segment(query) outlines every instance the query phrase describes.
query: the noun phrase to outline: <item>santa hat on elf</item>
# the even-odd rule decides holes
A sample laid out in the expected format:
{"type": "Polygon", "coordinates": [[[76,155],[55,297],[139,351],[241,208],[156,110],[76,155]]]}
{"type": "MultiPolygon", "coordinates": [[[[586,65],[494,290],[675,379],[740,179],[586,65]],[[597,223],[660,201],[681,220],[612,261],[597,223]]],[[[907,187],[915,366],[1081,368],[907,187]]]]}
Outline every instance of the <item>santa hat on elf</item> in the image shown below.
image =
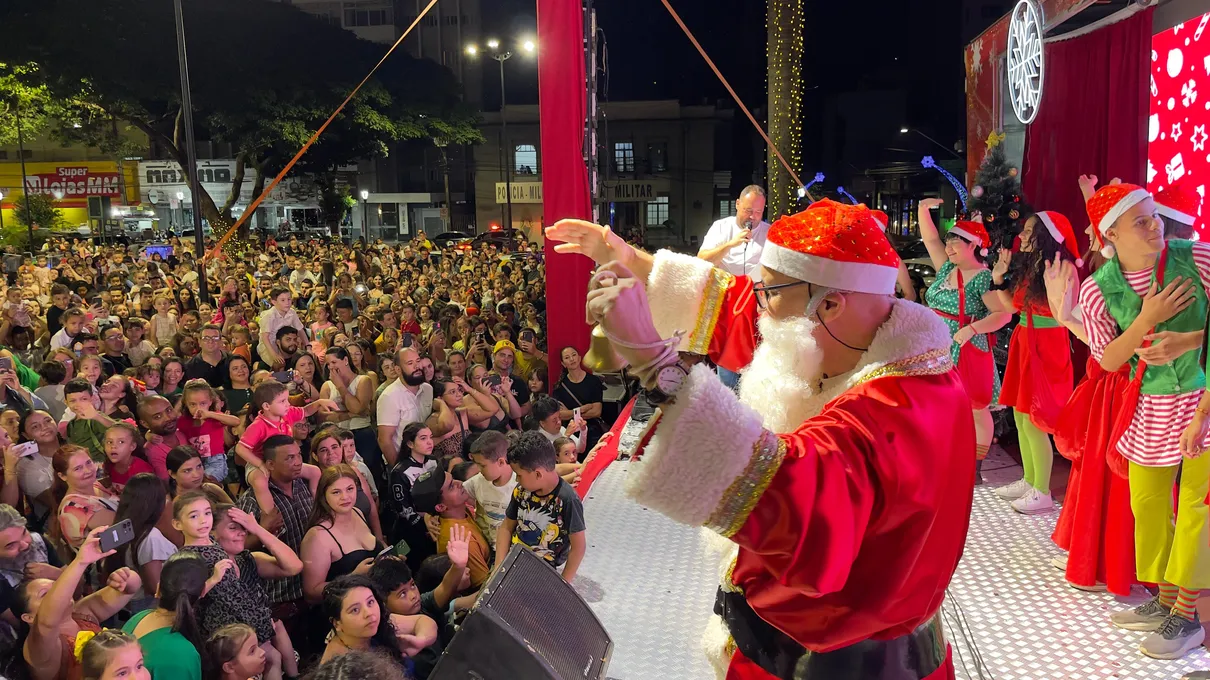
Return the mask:
{"type": "Polygon", "coordinates": [[[1093,227],[1096,243],[1103,257],[1112,258],[1115,252],[1113,246],[1107,243],[1103,237],[1116,220],[1136,205],[1151,196],[1145,189],[1137,185],[1121,183],[1102,186],[1087,202],[1087,211],[1093,227]]]}
{"type": "Polygon", "coordinates": [[[1043,211],[1036,214],[1039,220],[1054,240],[1065,247],[1074,259],[1076,267],[1082,267],[1084,263],[1080,255],[1079,248],[1072,225],[1066,217],[1056,211],[1043,211]]]}
{"type": "Polygon", "coordinates": [[[795,279],[839,290],[863,293],[893,295],[900,261],[871,211],[864,205],[849,205],[826,199],[810,205],[805,211],[779,219],[770,227],[761,257],[763,266],[795,279]]]}
{"type": "Polygon", "coordinates": [[[871,216],[879,227],[881,231],[885,232],[889,222],[889,217],[883,210],[871,210],[871,216]]]}
{"type": "Polygon", "coordinates": [[[1200,212],[1201,200],[1199,195],[1185,187],[1182,181],[1177,181],[1157,193],[1154,197],[1158,212],[1164,217],[1172,219],[1187,225],[1194,225],[1200,212]]]}
{"type": "Polygon", "coordinates": [[[984,226],[978,222],[963,220],[959,220],[955,224],[947,233],[960,237],[968,242],[976,245],[980,247],[980,255],[984,257],[988,255],[991,244],[990,238],[984,226]]]}

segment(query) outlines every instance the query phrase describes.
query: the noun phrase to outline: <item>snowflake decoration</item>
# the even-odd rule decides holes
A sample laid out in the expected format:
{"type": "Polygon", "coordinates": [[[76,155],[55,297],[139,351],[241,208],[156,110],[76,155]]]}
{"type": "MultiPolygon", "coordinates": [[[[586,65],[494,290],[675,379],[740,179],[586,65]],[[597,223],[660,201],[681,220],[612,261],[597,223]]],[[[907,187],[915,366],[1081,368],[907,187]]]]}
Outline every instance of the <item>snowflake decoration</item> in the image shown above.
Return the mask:
{"type": "Polygon", "coordinates": [[[1181,128],[1181,124],[1182,123],[1178,122],[1173,124],[1171,133],[1171,137],[1174,142],[1179,141],[1179,140],[1183,133],[1181,128]]]}
{"type": "Polygon", "coordinates": [[[1196,81],[1191,79],[1181,88],[1182,102],[1185,107],[1187,107],[1196,102],[1197,98],[1196,81]]]}
{"type": "Polygon", "coordinates": [[[982,38],[978,38],[972,45],[972,57],[971,72],[977,75],[981,74],[983,66],[982,63],[982,38]]]}
{"type": "Polygon", "coordinates": [[[1190,138],[1192,142],[1194,151],[1204,151],[1207,140],[1210,135],[1207,134],[1206,129],[1207,125],[1195,125],[1193,134],[1190,138]]]}
{"type": "Polygon", "coordinates": [[[1043,30],[1040,10],[1033,0],[1020,0],[1013,12],[1008,35],[1008,69],[1007,78],[1010,90],[1010,98],[1017,118],[1024,124],[1030,124],[1036,117],[1041,100],[1044,76],[1043,30]]]}

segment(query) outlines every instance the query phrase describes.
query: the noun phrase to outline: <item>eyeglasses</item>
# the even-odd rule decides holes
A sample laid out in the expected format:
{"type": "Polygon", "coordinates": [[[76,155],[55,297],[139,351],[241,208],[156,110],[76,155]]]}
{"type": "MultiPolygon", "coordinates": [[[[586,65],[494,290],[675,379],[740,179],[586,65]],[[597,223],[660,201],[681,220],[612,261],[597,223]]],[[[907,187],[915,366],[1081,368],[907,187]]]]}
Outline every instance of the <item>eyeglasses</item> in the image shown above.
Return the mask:
{"type": "Polygon", "coordinates": [[[207,342],[219,342],[222,338],[218,336],[201,336],[201,340],[207,342]]]}
{"type": "Polygon", "coordinates": [[[758,306],[761,310],[767,309],[769,302],[768,298],[771,291],[777,291],[782,289],[804,285],[809,285],[809,282],[803,281],[794,281],[796,282],[774,285],[767,285],[763,283],[758,283],[753,286],[753,290],[758,306]]]}

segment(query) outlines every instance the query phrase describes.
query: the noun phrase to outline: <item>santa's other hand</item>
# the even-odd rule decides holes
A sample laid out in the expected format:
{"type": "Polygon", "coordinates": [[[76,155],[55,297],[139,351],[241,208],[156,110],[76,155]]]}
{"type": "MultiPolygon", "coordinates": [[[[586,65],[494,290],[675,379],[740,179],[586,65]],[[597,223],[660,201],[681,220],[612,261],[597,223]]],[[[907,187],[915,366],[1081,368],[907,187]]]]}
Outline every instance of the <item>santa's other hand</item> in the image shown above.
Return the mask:
{"type": "Polygon", "coordinates": [[[653,323],[650,306],[643,285],[626,266],[618,262],[611,262],[599,269],[590,285],[586,307],[586,315],[589,323],[600,324],[610,338],[619,341],[614,343],[614,349],[633,365],[642,365],[662,353],[661,338],[653,323]],[[625,345],[637,346],[642,349],[636,349],[625,345]]]}

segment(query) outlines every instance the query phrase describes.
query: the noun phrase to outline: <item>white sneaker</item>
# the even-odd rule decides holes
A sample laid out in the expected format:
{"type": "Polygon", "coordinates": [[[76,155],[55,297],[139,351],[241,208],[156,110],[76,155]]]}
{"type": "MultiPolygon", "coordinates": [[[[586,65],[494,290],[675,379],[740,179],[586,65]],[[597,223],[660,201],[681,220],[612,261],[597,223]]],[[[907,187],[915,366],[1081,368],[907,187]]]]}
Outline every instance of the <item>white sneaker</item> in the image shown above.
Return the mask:
{"type": "Polygon", "coordinates": [[[1068,559],[1068,555],[1065,554],[1059,557],[1052,558],[1051,565],[1058,570],[1065,572],[1067,568],[1068,559]]]}
{"type": "Polygon", "coordinates": [[[1049,493],[1045,494],[1031,487],[1024,495],[1011,503],[1012,508],[1019,513],[1028,515],[1037,514],[1053,511],[1055,507],[1054,503],[1049,493]]]}
{"type": "Polygon", "coordinates": [[[1008,500],[1014,500],[1020,498],[1032,489],[1031,485],[1022,478],[1011,484],[995,489],[995,494],[1001,498],[1008,500]]]}

